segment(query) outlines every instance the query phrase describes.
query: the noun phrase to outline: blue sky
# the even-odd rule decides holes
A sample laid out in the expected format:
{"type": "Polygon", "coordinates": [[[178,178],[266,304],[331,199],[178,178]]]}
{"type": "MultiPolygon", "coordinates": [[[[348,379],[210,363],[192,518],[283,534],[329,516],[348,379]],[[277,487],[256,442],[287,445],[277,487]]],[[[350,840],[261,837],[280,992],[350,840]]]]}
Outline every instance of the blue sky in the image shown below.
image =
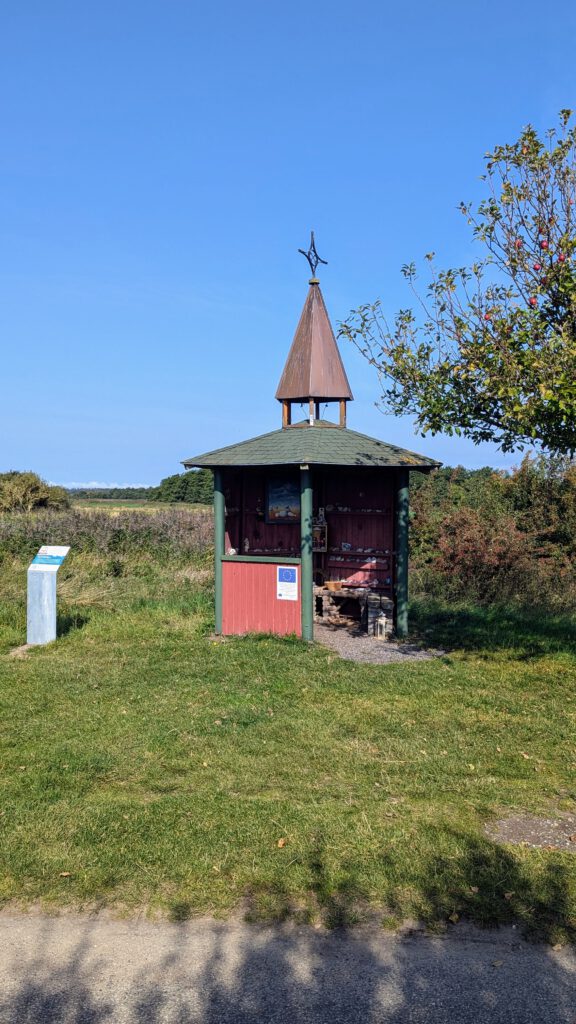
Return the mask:
{"type": "MultiPolygon", "coordinates": [[[[442,265],[462,264],[475,256],[467,227],[455,208],[459,200],[481,198],[482,155],[495,143],[511,141],[529,120],[542,130],[555,123],[559,108],[576,104],[573,50],[576,7],[564,4],[554,18],[542,3],[385,3],[381,2],[199,3],[182,0],[31,1],[4,5],[0,17],[0,339],[1,350],[0,469],[33,469],[54,482],[154,483],[179,469],[179,459],[279,427],[281,411],[273,396],[306,293],[309,268],[298,252],[314,227],[319,253],[329,261],[320,280],[334,324],[353,307],[380,297],[389,316],[411,302],[399,267],[434,248],[442,265]]],[[[349,426],[456,464],[507,466],[519,459],[451,438],[415,437],[410,422],[384,416],[374,407],[378,381],[354,349],[344,343],[343,355],[356,399],[349,411],[349,426]]]]}

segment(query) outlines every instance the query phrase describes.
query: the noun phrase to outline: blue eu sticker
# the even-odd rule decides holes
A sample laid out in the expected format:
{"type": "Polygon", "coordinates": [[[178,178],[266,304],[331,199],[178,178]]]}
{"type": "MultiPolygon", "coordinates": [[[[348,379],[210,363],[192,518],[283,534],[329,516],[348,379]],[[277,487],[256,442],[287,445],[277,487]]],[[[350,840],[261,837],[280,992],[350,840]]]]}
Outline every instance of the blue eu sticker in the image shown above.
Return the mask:
{"type": "Polygon", "coordinates": [[[278,600],[287,601],[298,601],[298,571],[296,567],[277,566],[276,589],[276,596],[278,600]]]}

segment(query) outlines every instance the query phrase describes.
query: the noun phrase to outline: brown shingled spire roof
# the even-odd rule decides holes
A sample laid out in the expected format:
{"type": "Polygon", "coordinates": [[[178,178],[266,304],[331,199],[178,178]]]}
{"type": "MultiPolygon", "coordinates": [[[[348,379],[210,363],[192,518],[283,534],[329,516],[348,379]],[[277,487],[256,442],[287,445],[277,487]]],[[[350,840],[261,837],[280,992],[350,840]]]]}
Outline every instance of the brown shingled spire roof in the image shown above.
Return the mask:
{"type": "Polygon", "coordinates": [[[313,278],[276,393],[278,401],[299,402],[312,401],[316,403],[330,401],[349,401],[353,397],[318,282],[313,278]]]}

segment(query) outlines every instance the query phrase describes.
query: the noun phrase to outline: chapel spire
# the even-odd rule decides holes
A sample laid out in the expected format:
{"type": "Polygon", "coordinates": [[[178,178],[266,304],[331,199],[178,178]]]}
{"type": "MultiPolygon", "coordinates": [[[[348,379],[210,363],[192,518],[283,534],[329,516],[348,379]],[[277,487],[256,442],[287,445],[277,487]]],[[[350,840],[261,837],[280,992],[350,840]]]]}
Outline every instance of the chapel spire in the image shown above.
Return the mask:
{"type": "Polygon", "coordinates": [[[312,427],[319,416],[319,404],[338,401],[340,405],[340,426],[346,426],[346,405],[353,397],[318,281],[315,275],[318,263],[327,264],[317,254],[312,231],[310,250],[299,250],[308,260],[312,273],[309,290],[280,381],[275,396],[283,405],[283,427],[291,424],[291,403],[309,403],[309,422],[312,427]]]}

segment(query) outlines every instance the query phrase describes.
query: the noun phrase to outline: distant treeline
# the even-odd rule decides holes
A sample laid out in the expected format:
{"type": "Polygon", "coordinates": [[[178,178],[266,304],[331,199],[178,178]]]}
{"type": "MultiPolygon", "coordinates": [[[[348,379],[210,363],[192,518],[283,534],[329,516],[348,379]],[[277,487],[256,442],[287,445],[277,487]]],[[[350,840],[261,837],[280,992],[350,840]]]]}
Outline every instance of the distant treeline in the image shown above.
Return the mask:
{"type": "Polygon", "coordinates": [[[173,475],[163,479],[158,486],[152,487],[75,488],[68,491],[74,499],[91,500],[142,500],[174,503],[178,502],[191,503],[211,504],[213,497],[213,476],[211,470],[199,469],[173,475]]]}
{"type": "Polygon", "coordinates": [[[176,474],[163,479],[156,491],[153,500],[169,502],[179,502],[211,504],[213,500],[213,475],[211,470],[205,469],[187,471],[181,474],[176,474]]]}
{"type": "Polygon", "coordinates": [[[110,488],[69,488],[68,492],[74,499],[91,500],[153,500],[158,489],[157,487],[114,487],[110,488]]]}

